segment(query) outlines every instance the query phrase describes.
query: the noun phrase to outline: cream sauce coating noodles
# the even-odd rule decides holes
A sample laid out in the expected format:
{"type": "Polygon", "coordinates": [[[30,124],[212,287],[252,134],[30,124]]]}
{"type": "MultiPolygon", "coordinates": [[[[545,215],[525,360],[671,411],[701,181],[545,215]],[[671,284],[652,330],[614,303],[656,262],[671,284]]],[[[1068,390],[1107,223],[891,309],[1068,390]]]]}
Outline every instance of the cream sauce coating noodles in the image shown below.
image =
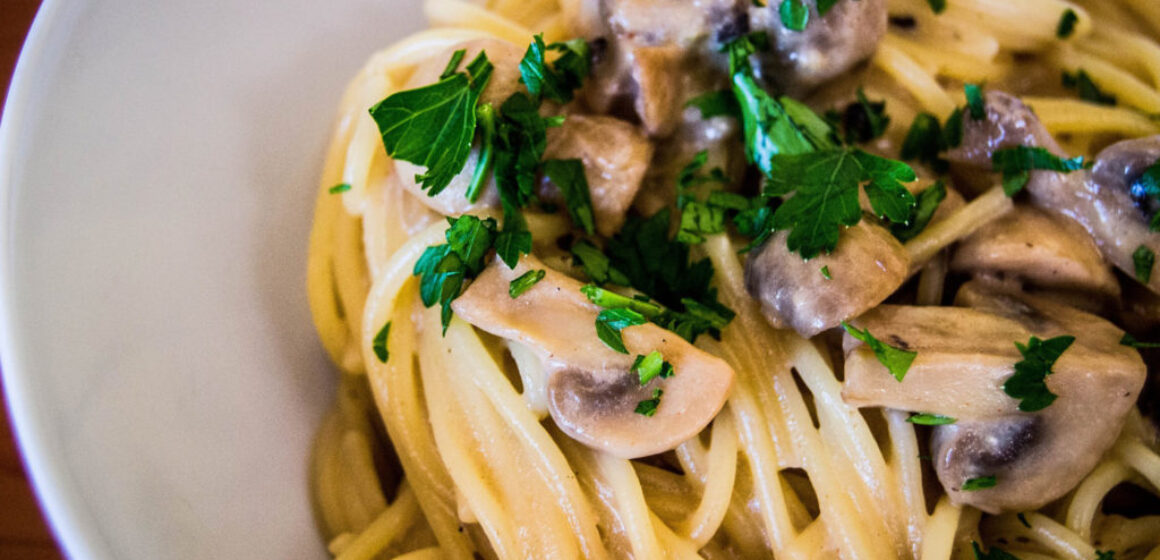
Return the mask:
{"type": "MultiPolygon", "coordinates": [[[[421,304],[415,263],[428,246],[442,244],[447,224],[387,155],[369,108],[393,93],[425,84],[411,81],[444,66],[451,51],[465,44],[505,44],[522,53],[537,32],[549,42],[592,35],[608,19],[629,28],[633,6],[645,0],[425,0],[431,26],[373,55],[343,94],[316,201],[315,220],[309,243],[309,302],[321,341],[341,373],[335,404],[319,429],[310,474],[320,532],[335,558],[974,558],[998,548],[1021,559],[1160,558],[1160,458],[1149,390],[1107,421],[1106,445],[1087,465],[1067,442],[1087,441],[1067,431],[1052,431],[1064,416],[1100,413],[1084,402],[1111,381],[1084,386],[1078,373],[1073,394],[1063,385],[1067,368],[1097,368],[1115,355],[1125,370],[1139,363],[1134,350],[1090,341],[1103,332],[1160,333],[1160,298],[1132,279],[1131,261],[1116,260],[1124,230],[1103,226],[1108,207],[1089,216],[1033,177],[1022,196],[1004,196],[996,177],[972,186],[956,173],[973,156],[950,151],[954,187],[927,229],[901,244],[889,239],[900,259],[899,279],[870,306],[841,316],[882,335],[926,324],[918,307],[998,305],[971,288],[986,279],[1004,289],[1036,286],[1031,316],[987,315],[994,332],[1049,333],[1018,322],[1030,316],[1062,328],[1079,339],[1057,365],[1058,411],[1002,417],[1028,419],[1028,441],[1058,441],[1049,456],[1021,463],[1046,473],[1068,453],[1083,467],[1055,478],[1068,486],[1042,507],[1020,511],[997,505],[1034,499],[1020,496],[1023,486],[985,500],[944,484],[955,472],[939,451],[952,445],[960,454],[998,437],[974,399],[1009,399],[983,374],[962,365],[973,356],[1003,355],[1005,376],[1016,348],[1005,338],[996,355],[981,344],[941,352],[943,338],[919,348],[908,382],[959,383],[937,395],[904,393],[872,355],[829,323],[812,339],[798,335],[801,313],[813,314],[823,291],[802,289],[791,309],[799,314],[774,327],[779,308],[752,287],[758,259],[781,258],[770,253],[786,243],[775,235],[768,250],[738,253],[748,240],[719,233],[692,247],[694,257],[711,260],[718,300],[737,314],[717,339],[702,335],[688,352],[702,352],[733,369],[726,403],[702,431],[669,451],[637,459],[581,443],[554,419],[558,374],[535,347],[535,338],[499,337],[454,315],[445,333],[437,309],[421,304]],[[951,441],[907,420],[914,413],[936,411],[882,403],[929,403],[965,417],[951,441]],[[389,320],[388,361],[377,360],[376,336],[389,320]],[[1061,214],[1080,224],[1018,229],[1035,219],[1057,225],[1061,214]],[[1044,228],[1059,228],[1058,236],[1018,246],[1044,228]],[[1061,268],[1022,270],[1025,263],[1060,263],[1061,268]],[[962,382],[969,374],[992,385],[981,389],[962,382]],[[913,318],[900,327],[889,322],[894,313],[913,318]]],[[[911,124],[921,112],[944,121],[965,104],[963,83],[1018,96],[1049,135],[1038,137],[1054,153],[1094,158],[1113,142],[1160,136],[1160,2],[1154,0],[949,0],[938,15],[925,0],[888,0],[889,26],[865,61],[798,96],[819,112],[847,107],[860,87],[869,100],[884,100],[890,121],[882,136],[863,147],[896,159],[911,124]],[[1104,95],[1116,97],[1115,106],[1079,99],[1059,75],[1083,73],[1104,95]],[[1073,10],[1075,23],[1066,39],[1058,37],[1061,14],[1073,10]]],[[[667,121],[646,102],[636,105],[636,119],[657,144],[635,204],[637,212],[671,205],[674,173],[657,166],[667,158],[679,169],[701,147],[663,139],[689,130],[688,122],[667,121]]],[[[536,255],[563,283],[575,272],[556,242],[571,234],[564,214],[528,214],[536,255]]],[[[841,281],[840,251],[805,264],[841,281]]],[[[673,19],[710,1],[656,0],[672,6],[673,19]]],[[[936,175],[922,169],[908,189],[928,189],[936,175]]],[[[770,268],[782,282],[796,282],[793,270],[777,262],[770,268]]],[[[1007,452],[987,448],[966,472],[1007,452]]],[[[713,153],[711,163],[736,172],[729,157],[713,153]]],[[[1136,377],[1124,377],[1125,394],[1140,391],[1136,377]]],[[[987,93],[988,107],[999,107],[999,94],[987,93]]],[[[718,132],[698,130],[691,144],[718,132]]],[[[721,125],[725,134],[739,134],[734,124],[721,125]]],[[[861,277],[849,289],[874,283],[861,277]]]]}

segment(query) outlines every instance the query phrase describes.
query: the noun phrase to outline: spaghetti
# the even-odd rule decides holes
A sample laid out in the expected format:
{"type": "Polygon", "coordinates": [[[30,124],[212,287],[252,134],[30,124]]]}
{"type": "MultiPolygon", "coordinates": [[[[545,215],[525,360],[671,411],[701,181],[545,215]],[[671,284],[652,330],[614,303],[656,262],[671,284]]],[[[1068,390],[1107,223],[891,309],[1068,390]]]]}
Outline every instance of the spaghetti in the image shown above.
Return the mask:
{"type": "MultiPolygon", "coordinates": [[[[346,89],[326,159],[309,246],[309,301],[322,344],[341,372],[336,403],[319,430],[310,471],[318,523],[334,557],[344,560],[375,558],[970,558],[974,542],[984,550],[997,546],[1018,557],[1092,559],[1109,550],[1119,559],[1160,557],[1160,510],[1130,518],[1101,507],[1117,487],[1155,494],[1160,486],[1160,462],[1151,425],[1133,408],[1114,446],[1071,492],[1038,511],[992,515],[956,503],[938,486],[926,461],[925,429],[908,422],[909,413],[882,407],[859,408],[843,398],[844,379],[828,335],[807,339],[790,330],[771,327],[747,286],[742,240],[715,234],[693,250],[712,263],[719,301],[737,314],[716,340],[702,335],[695,346],[729,364],[735,376],[727,403],[708,428],[659,458],[627,460],[577,442],[549,419],[548,371],[527,344],[486,334],[455,315],[444,333],[438,308],[424,309],[412,271],[426,248],[443,242],[448,223],[410,192],[386,151],[368,108],[407,86],[419,68],[445,65],[447,53],[470,40],[502,41],[522,50],[537,32],[550,42],[575,37],[601,16],[595,2],[576,0],[426,0],[431,27],[374,55],[346,89]],[[376,337],[389,321],[388,360],[376,359],[376,337]],[[350,185],[344,193],[329,192],[337,184],[350,185]]],[[[964,102],[963,82],[981,82],[1019,94],[1068,152],[1090,156],[1113,140],[1160,134],[1160,4],[1141,0],[950,0],[939,15],[921,0],[889,0],[890,27],[868,64],[821,87],[809,101],[819,107],[863,87],[866,98],[886,100],[892,120],[872,150],[896,155],[916,114],[927,112],[944,121],[964,102]],[[1081,71],[1119,104],[1111,106],[1078,99],[1057,84],[1060,73],[1081,71]],[[1069,39],[1057,38],[1059,15],[1070,9],[1077,17],[1069,39]]],[[[1013,210],[1013,202],[996,186],[942,216],[903,246],[918,280],[918,304],[943,302],[947,248],[1013,210]]],[[[553,245],[572,229],[561,216],[528,215],[528,227],[536,244],[553,245]]],[[[547,267],[567,268],[563,259],[541,256],[547,267]]]]}

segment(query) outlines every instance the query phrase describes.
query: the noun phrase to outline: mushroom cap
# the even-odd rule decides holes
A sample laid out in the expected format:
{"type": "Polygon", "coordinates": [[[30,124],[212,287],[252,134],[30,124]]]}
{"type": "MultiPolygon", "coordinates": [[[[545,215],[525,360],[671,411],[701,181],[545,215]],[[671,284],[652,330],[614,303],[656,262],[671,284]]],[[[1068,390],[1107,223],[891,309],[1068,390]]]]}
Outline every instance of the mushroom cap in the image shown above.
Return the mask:
{"type": "Polygon", "coordinates": [[[909,272],[910,260],[904,248],[886,229],[864,220],[844,231],[833,253],[805,260],[787,248],[787,231],[778,232],[749,255],[745,267],[746,285],[750,294],[760,302],[763,314],[772,325],[778,328],[792,328],[804,337],[811,337],[825,330],[838,326],[842,321],[860,314],[880,303],[901,286],[909,272]],[[828,280],[820,271],[825,266],[832,277],[828,280]]]}
{"type": "Polygon", "coordinates": [[[1083,228],[1071,220],[1053,215],[1033,207],[1017,206],[1014,211],[980,228],[957,246],[950,264],[951,270],[968,272],[997,274],[1005,278],[1017,279],[1041,288],[1096,292],[1117,300],[1120,294],[1119,284],[1091,238],[1083,228]]]}
{"type": "Polygon", "coordinates": [[[932,449],[937,477],[954,503],[971,505],[988,512],[1015,511],[1038,508],[1070,491],[1095,465],[1115,440],[1142,387],[1147,372],[1136,350],[1118,343],[1124,331],[1098,317],[1026,294],[993,292],[976,281],[963,286],[957,302],[971,307],[880,306],[855,321],[882,341],[918,352],[903,382],[896,381],[866,346],[847,335],[844,400],[858,406],[878,406],[956,417],[957,423],[932,429],[932,449]],[[1026,344],[1032,335],[1045,339],[1066,334],[1077,339],[1056,361],[1045,384],[1058,398],[1048,408],[1032,413],[1018,411],[1018,402],[1004,393],[1002,387],[1014,372],[1014,364],[1022,358],[1014,342],[1026,344]],[[962,491],[964,481],[981,476],[996,476],[996,487],[977,491],[962,491]]]}
{"type": "MultiPolygon", "coordinates": [[[[438,82],[446,62],[456,50],[466,50],[461,67],[475,58],[481,51],[485,52],[494,69],[480,97],[480,104],[491,103],[497,108],[509,97],[521,88],[519,66],[525,50],[512,43],[497,39],[475,39],[456,44],[440,52],[432,54],[429,63],[420,64],[401,90],[417,88],[438,82]]],[[[447,187],[435,196],[429,196],[414,178],[424,172],[424,168],[403,160],[394,160],[395,172],[401,185],[429,208],[444,215],[460,215],[476,209],[499,207],[499,198],[493,177],[488,178],[476,203],[467,200],[466,193],[480,158],[480,147],[474,146],[462,171],[455,176],[447,187]]]]}
{"type": "MultiPolygon", "coordinates": [[[[612,117],[570,115],[561,126],[548,129],[544,159],[578,159],[582,161],[590,193],[596,229],[601,236],[610,237],[619,230],[625,221],[627,211],[638,192],[653,155],[653,145],[638,128],[629,123],[612,117]]],[[[539,194],[542,200],[560,203],[564,200],[558,188],[546,178],[539,194]]]]}
{"type": "Polygon", "coordinates": [[[624,328],[621,335],[629,354],[617,353],[599,340],[594,325],[601,308],[589,302],[581,291],[582,283],[546,267],[531,255],[524,257],[513,271],[497,259],[452,304],[455,313],[476,327],[500,337],[523,342],[540,355],[546,365],[549,410],[555,422],[566,434],[586,445],[626,459],[662,453],[697,435],[722,408],[732,387],[733,371],[727,363],[697,348],[676,335],[651,323],[624,328]],[[642,387],[631,367],[635,356],[648,354],[656,349],[673,366],[674,376],[656,379],[642,387]],[[529,270],[547,270],[543,279],[514,300],[508,293],[510,282],[529,270]],[[656,387],[664,391],[654,417],[633,412],[640,401],[651,398],[656,387]]]}
{"type": "Polygon", "coordinates": [[[887,4],[885,0],[862,0],[855,2],[839,2],[833,5],[824,17],[819,17],[816,2],[806,2],[810,12],[810,21],[803,31],[793,31],[784,27],[779,14],[780,2],[767,2],[749,7],[751,29],[768,32],[771,42],[771,52],[759,54],[764,74],[793,96],[804,93],[849,70],[857,64],[873,55],[887,28],[887,4]]]}

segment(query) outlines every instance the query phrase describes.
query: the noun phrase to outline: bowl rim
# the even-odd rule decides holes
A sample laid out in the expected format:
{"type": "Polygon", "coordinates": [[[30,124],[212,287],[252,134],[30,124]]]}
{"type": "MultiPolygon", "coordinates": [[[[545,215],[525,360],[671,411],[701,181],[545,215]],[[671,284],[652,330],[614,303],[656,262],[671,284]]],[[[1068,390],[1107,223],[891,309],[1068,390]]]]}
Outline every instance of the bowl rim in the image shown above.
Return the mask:
{"type": "Polygon", "coordinates": [[[12,77],[0,121],[0,369],[8,412],[19,452],[35,493],[57,543],[67,558],[109,558],[109,548],[62,460],[60,450],[53,448],[50,438],[54,428],[32,400],[32,372],[27,368],[23,350],[17,342],[14,307],[19,295],[14,292],[10,266],[13,246],[12,201],[15,190],[13,175],[19,140],[31,126],[28,110],[36,96],[36,78],[50,62],[51,47],[65,40],[69,12],[61,0],[44,0],[39,7],[22,47],[12,77]]]}

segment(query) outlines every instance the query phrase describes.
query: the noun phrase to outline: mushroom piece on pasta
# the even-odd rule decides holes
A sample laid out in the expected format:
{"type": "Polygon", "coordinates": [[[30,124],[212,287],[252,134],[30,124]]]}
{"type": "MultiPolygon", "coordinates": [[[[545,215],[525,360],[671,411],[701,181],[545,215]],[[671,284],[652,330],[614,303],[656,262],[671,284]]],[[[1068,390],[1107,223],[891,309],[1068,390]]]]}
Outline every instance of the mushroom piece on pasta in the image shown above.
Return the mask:
{"type": "Polygon", "coordinates": [[[734,372],[727,363],[697,348],[675,334],[650,323],[624,328],[621,332],[627,355],[605,346],[594,328],[601,308],[588,301],[579,282],[559,272],[548,269],[534,257],[525,256],[513,271],[497,259],[483,272],[453,304],[453,312],[474,326],[500,337],[524,343],[544,360],[549,411],[558,426],[572,438],[618,457],[631,458],[653,455],[673,448],[699,433],[721,409],[731,389],[734,372]],[[643,384],[632,369],[635,355],[648,355],[656,350],[672,367],[672,376],[654,378],[643,384]],[[515,299],[508,295],[510,282],[530,270],[546,270],[543,279],[515,299]],[[652,416],[636,412],[642,403],[659,397],[652,416]]]}
{"type": "Polygon", "coordinates": [[[1069,492],[1097,463],[1116,438],[1143,385],[1146,369],[1137,351],[1119,343],[1124,331],[1098,317],[1025,294],[992,291],[977,282],[968,283],[958,294],[958,303],[967,307],[922,307],[881,305],[854,322],[888,344],[918,352],[901,383],[890,375],[868,346],[848,336],[844,345],[847,357],[844,400],[858,406],[878,406],[940,415],[957,419],[954,423],[933,428],[932,453],[937,476],[952,501],[990,512],[1033,510],[1069,492]],[[1026,412],[1003,390],[1022,354],[1014,343],[1027,344],[1032,336],[1047,339],[1066,334],[1077,338],[1056,360],[1045,380],[1047,389],[1058,398],[1040,411],[1026,412]],[[966,481],[994,477],[993,487],[972,490],[966,481]]]}

